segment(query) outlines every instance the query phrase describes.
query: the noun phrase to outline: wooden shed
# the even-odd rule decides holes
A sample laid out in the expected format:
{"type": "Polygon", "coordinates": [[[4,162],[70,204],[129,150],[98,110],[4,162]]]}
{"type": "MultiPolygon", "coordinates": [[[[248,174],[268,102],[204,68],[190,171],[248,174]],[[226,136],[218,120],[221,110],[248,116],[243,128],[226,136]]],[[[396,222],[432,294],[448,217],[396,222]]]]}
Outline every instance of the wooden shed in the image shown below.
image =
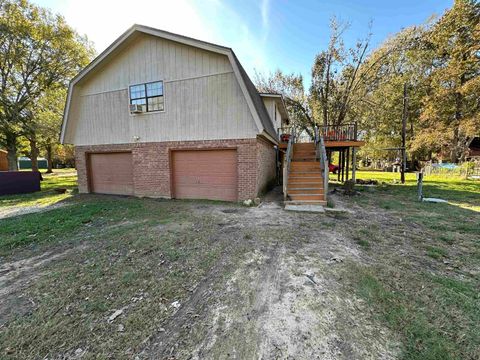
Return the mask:
{"type": "Polygon", "coordinates": [[[8,164],[7,155],[7,151],[0,149],[0,171],[8,171],[8,164]]]}

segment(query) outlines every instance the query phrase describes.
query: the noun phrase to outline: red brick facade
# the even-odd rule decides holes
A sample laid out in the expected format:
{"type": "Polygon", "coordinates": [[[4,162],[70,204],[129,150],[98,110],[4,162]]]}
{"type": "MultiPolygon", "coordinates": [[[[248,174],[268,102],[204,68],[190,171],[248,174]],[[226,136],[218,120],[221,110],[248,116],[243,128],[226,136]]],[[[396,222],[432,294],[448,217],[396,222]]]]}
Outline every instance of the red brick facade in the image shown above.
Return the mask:
{"type": "Polygon", "coordinates": [[[270,142],[263,140],[259,138],[257,141],[257,191],[256,189],[257,194],[262,194],[268,190],[273,185],[276,178],[276,152],[274,148],[270,142]]]}
{"type": "Polygon", "coordinates": [[[236,149],[238,162],[238,200],[253,199],[267,187],[275,179],[275,151],[273,145],[267,141],[260,138],[256,139],[245,139],[223,140],[144,143],[76,146],[75,151],[79,190],[82,193],[88,193],[87,158],[88,153],[103,152],[132,151],[134,192],[137,196],[172,198],[170,153],[172,150],[191,149],[209,149],[213,148],[224,149],[236,149]]]}

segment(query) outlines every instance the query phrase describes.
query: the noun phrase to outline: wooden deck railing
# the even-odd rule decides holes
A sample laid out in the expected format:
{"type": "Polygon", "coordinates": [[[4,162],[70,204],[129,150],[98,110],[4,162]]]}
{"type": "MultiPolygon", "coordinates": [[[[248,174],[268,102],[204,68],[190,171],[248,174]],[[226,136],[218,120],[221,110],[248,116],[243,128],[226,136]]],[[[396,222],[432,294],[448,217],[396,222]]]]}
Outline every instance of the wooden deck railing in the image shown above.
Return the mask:
{"type": "Polygon", "coordinates": [[[322,134],[325,141],[357,141],[357,123],[349,123],[351,124],[336,125],[332,125],[322,126],[321,129],[322,134]]]}
{"type": "MultiPolygon", "coordinates": [[[[332,125],[322,126],[318,127],[318,136],[322,136],[324,141],[358,141],[357,128],[357,123],[348,123],[350,124],[336,125],[332,125]]],[[[283,127],[278,129],[278,132],[281,142],[288,142],[288,139],[292,132],[293,127],[283,127]]],[[[305,142],[319,140],[317,139],[312,139],[305,131],[301,132],[297,132],[297,142],[305,142]],[[301,139],[303,134],[305,138],[306,139],[301,139]]]]}

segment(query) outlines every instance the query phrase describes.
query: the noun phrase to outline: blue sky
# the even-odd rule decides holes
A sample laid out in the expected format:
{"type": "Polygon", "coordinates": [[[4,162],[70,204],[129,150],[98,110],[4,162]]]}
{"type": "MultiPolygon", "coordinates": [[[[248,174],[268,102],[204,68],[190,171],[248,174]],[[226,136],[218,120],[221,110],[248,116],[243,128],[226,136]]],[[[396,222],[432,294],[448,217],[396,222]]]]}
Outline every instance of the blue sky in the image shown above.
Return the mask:
{"type": "Polygon", "coordinates": [[[271,72],[278,68],[286,72],[302,73],[308,80],[314,55],[326,47],[329,35],[329,19],[333,16],[352,24],[345,36],[346,45],[353,45],[358,38],[365,37],[368,32],[368,24],[372,20],[373,45],[378,45],[389,36],[408,26],[425,22],[433,14],[439,15],[452,5],[453,0],[404,0],[400,1],[378,0],[310,0],[306,1],[278,0],[245,0],[241,1],[227,0],[136,0],[132,1],[112,0],[33,0],[37,4],[48,7],[54,11],[63,15],[71,25],[94,42],[98,53],[104,49],[134,22],[178,33],[233,48],[242,63],[252,78],[255,70],[266,73],[271,72]]]}

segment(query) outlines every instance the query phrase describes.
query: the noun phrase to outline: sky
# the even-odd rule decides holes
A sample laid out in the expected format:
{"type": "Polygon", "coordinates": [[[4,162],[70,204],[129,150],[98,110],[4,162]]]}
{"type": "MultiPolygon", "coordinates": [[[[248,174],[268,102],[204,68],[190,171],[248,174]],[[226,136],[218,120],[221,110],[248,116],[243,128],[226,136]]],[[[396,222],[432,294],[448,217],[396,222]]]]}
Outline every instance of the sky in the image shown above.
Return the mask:
{"type": "Polygon", "coordinates": [[[383,0],[238,0],[94,0],[32,0],[36,4],[49,8],[54,12],[63,15],[69,24],[80,33],[86,35],[93,42],[98,53],[102,51],[120,35],[135,23],[153,27],[229,47],[233,49],[253,80],[255,71],[266,74],[279,69],[287,73],[300,73],[309,82],[311,65],[316,54],[327,47],[329,36],[329,20],[334,15],[342,21],[349,22],[350,26],[344,37],[346,46],[353,46],[357,39],[365,37],[369,31],[369,23],[372,22],[372,47],[378,46],[387,38],[406,27],[423,23],[433,15],[440,15],[448,8],[452,6],[453,0],[403,0],[399,1],[383,0]]]}

